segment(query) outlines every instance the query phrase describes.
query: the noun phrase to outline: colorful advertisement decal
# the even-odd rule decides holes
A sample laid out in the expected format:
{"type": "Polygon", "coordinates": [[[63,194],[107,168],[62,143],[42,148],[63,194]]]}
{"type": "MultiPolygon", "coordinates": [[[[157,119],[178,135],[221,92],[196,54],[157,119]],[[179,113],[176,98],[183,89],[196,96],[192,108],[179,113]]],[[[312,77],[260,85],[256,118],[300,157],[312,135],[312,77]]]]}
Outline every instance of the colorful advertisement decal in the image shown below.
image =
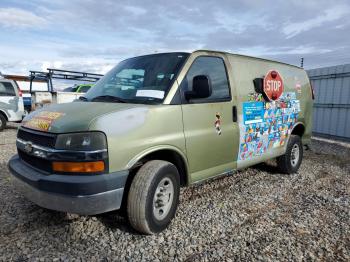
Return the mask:
{"type": "Polygon", "coordinates": [[[263,95],[258,93],[250,93],[248,97],[248,101],[258,101],[256,102],[260,101],[264,101],[263,95]]]}
{"type": "Polygon", "coordinates": [[[64,113],[57,112],[41,111],[35,115],[30,119],[23,124],[23,126],[29,128],[38,130],[43,131],[48,131],[51,126],[52,122],[60,117],[64,115],[64,113]]]}
{"type": "Polygon", "coordinates": [[[278,101],[266,102],[243,102],[243,121],[240,125],[240,150],[238,159],[241,160],[251,159],[256,156],[259,156],[268,151],[278,147],[284,146],[290,133],[292,128],[296,122],[300,111],[300,101],[296,99],[296,95],[295,92],[285,92],[280,97],[278,101]]]}
{"type": "Polygon", "coordinates": [[[244,102],[243,105],[243,110],[244,124],[248,124],[257,123],[263,122],[264,112],[264,102],[244,102]]]}

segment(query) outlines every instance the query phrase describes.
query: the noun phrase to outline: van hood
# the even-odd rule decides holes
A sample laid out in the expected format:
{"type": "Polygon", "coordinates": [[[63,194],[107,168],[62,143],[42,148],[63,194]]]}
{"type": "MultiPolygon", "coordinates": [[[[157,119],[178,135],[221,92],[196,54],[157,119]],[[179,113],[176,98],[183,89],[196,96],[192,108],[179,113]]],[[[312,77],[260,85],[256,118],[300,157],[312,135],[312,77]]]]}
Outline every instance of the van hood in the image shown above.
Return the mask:
{"type": "Polygon", "coordinates": [[[127,111],[131,109],[149,107],[146,105],[117,103],[95,102],[73,102],[70,103],[51,105],[35,111],[25,117],[22,123],[24,127],[41,131],[53,133],[62,133],[86,131],[89,130],[90,124],[96,119],[101,116],[120,111],[127,111]]]}

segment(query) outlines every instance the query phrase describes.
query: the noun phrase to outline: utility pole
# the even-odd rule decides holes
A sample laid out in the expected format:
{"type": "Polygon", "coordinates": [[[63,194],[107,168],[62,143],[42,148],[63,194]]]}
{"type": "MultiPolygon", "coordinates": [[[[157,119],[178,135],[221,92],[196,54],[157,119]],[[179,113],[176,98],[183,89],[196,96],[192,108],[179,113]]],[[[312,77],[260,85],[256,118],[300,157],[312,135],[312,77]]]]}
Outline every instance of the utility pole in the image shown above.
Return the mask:
{"type": "Polygon", "coordinates": [[[302,56],[301,61],[301,68],[303,68],[304,62],[304,58],[302,56]]]}

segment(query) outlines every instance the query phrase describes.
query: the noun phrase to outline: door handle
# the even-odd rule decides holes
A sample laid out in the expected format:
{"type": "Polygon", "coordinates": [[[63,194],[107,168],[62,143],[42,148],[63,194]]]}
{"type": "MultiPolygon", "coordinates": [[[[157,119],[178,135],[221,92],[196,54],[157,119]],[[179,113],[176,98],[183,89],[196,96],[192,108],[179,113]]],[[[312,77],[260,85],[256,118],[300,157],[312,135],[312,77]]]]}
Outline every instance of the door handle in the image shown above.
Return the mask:
{"type": "Polygon", "coordinates": [[[233,106],[232,111],[232,118],[233,122],[237,122],[237,107],[235,106],[233,106]]]}

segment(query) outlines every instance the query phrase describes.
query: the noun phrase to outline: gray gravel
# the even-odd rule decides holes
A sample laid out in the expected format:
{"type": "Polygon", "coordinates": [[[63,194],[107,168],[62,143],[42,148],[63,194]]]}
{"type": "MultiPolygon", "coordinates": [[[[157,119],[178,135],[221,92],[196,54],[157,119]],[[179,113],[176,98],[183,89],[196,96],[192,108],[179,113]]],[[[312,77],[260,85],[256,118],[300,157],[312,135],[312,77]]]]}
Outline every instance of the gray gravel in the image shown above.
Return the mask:
{"type": "Polygon", "coordinates": [[[306,152],[303,163],[298,174],[292,175],[283,175],[276,172],[273,162],[257,166],[205,184],[183,189],[176,218],[168,229],[161,234],[150,236],[141,236],[131,229],[126,220],[117,213],[113,213],[89,217],[72,215],[46,210],[36,206],[17,194],[11,183],[11,179],[6,166],[8,159],[16,152],[14,142],[16,130],[14,125],[0,134],[0,260],[32,261],[37,260],[72,261],[76,260],[157,261],[228,261],[241,260],[245,261],[258,260],[270,261],[283,260],[295,260],[350,261],[350,149],[336,145],[313,140],[312,151],[306,152]]]}

